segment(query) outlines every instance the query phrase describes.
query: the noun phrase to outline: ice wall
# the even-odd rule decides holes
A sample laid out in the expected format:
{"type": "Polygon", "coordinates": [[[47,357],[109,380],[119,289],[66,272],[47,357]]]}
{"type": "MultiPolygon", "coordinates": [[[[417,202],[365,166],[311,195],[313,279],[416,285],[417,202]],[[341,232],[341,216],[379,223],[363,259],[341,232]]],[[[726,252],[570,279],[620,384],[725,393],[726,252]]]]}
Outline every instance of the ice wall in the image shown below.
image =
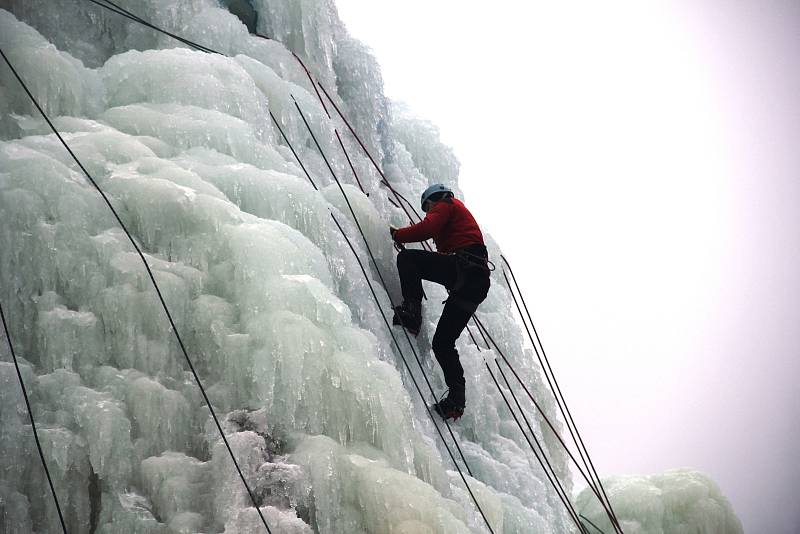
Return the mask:
{"type": "MultiPolygon", "coordinates": [[[[713,481],[701,473],[686,469],[668,471],[660,475],[613,477],[604,480],[604,485],[614,506],[618,519],[626,534],[681,534],[688,533],[743,534],[742,525],[727,499],[713,481]]],[[[612,530],[608,520],[590,490],[586,489],[577,498],[576,507],[588,520],[607,532],[612,530]]]]}
{"type": "MultiPolygon", "coordinates": [[[[383,321],[356,260],[332,220],[333,212],[354,244],[386,313],[399,293],[387,227],[408,222],[341,121],[329,119],[292,51],[299,55],[349,118],[396,188],[414,202],[425,185],[441,181],[457,186],[458,163],[431,126],[386,102],[376,60],[344,30],[331,1],[252,0],[256,30],[274,41],[257,37],[223,5],[211,0],[123,2],[123,6],[160,26],[222,52],[225,56],[199,52],[83,0],[2,0],[0,14],[0,45],[93,177],[104,190],[143,251],[273,533],[483,532],[487,530],[442,444],[383,321]],[[343,185],[379,267],[372,266],[344,199],[298,115],[293,98],[299,103],[343,185]],[[275,114],[318,187],[312,188],[268,114],[275,114]],[[337,127],[365,191],[360,190],[333,131],[337,127]],[[389,285],[389,295],[378,286],[378,268],[389,285]]],[[[125,533],[264,531],[237,475],[138,256],[106,206],[27,99],[7,67],[0,69],[0,296],[32,400],[46,456],[70,532],[125,533]]],[[[569,521],[484,369],[495,354],[475,348],[464,335],[459,344],[467,379],[467,413],[454,427],[473,473],[469,483],[496,533],[572,532],[569,521]]],[[[58,532],[60,527],[34,444],[5,339],[0,345],[0,518],[5,532],[58,532]]],[[[480,315],[548,411],[553,407],[511,314],[509,295],[496,275],[480,315]]],[[[430,339],[445,293],[431,286],[423,331],[414,345],[438,393],[444,384],[430,351],[430,339]]],[[[565,456],[554,444],[553,435],[536,428],[557,470],[570,488],[565,456]]],[[[402,334],[401,347],[420,382],[422,375],[402,334]]]]}

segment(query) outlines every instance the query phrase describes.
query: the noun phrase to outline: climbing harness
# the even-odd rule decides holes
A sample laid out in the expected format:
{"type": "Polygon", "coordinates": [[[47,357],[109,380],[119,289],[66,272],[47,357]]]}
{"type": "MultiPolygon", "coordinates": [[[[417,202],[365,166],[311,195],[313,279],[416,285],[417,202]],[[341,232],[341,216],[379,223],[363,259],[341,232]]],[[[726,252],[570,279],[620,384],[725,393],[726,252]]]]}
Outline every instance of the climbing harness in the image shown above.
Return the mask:
{"type": "Polygon", "coordinates": [[[462,264],[466,264],[471,268],[478,268],[492,273],[496,268],[493,262],[488,259],[488,255],[484,256],[472,253],[462,248],[451,253],[458,257],[462,264]]]}
{"type": "MultiPolygon", "coordinates": [[[[449,293],[457,293],[462,289],[470,279],[472,274],[481,271],[488,273],[494,271],[494,264],[488,260],[488,255],[484,257],[470,252],[463,248],[448,254],[455,258],[455,264],[456,278],[454,284],[449,293]]],[[[476,304],[475,309],[478,309],[476,304]]]]}

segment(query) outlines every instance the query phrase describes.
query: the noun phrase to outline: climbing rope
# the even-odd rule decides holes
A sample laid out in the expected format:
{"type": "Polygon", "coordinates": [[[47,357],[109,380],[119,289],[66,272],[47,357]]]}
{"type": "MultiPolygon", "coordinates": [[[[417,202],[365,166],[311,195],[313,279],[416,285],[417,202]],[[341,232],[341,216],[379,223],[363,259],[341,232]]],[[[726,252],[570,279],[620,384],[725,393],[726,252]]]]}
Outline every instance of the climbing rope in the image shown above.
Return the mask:
{"type": "MultiPolygon", "coordinates": [[[[610,517],[611,513],[607,508],[603,499],[598,496],[596,491],[589,481],[589,477],[583,470],[569,448],[563,440],[557,430],[544,411],[541,406],[536,400],[519,375],[510,363],[503,352],[480,320],[476,315],[473,316],[479,328],[488,339],[494,347],[494,350],[500,355],[502,360],[509,369],[540,414],[545,422],[569,456],[578,471],[587,482],[610,517]]],[[[611,524],[615,524],[613,519],[611,524]]],[[[615,529],[620,527],[615,525],[615,529]]]]}
{"type": "MultiPolygon", "coordinates": [[[[391,191],[396,197],[407,205],[418,221],[423,219],[416,210],[411,202],[394,189],[377,163],[340,109],[322,84],[317,81],[317,84],[327,98],[360,146],[382,179],[381,183],[391,191]]],[[[414,223],[414,220],[404,208],[410,220],[414,223]]]]}
{"type": "MultiPolygon", "coordinates": [[[[309,70],[303,62],[297,55],[293,53],[294,56],[302,66],[312,84],[323,108],[326,112],[330,120],[331,117],[324,102],[320,96],[317,86],[320,88],[327,98],[330,103],[334,108],[341,119],[346,125],[351,133],[370,161],[382,178],[382,183],[388,187],[393,193],[398,194],[391,186],[386,178],[386,177],[369,151],[350,123],[347,119],[323,85],[318,81],[315,85],[309,70]]],[[[614,525],[617,532],[622,533],[622,530],[618,522],[601,482],[592,462],[585,447],[578,433],[578,438],[582,446],[578,448],[582,462],[586,465],[586,458],[592,469],[586,468],[589,473],[588,479],[585,474],[583,475],[595,495],[597,496],[604,508],[608,513],[611,520],[614,525]],[[598,484],[602,491],[602,497],[597,490],[598,484]],[[597,483],[593,483],[596,479],[597,483]]],[[[566,406],[560,390],[556,382],[556,387],[561,400],[558,405],[562,412],[562,416],[571,423],[567,425],[570,432],[572,435],[574,427],[575,433],[577,433],[577,428],[575,425],[571,415],[567,409],[566,414],[564,409],[561,409],[561,402],[564,402],[564,406],[566,406]]],[[[408,205],[416,216],[418,220],[422,220],[420,216],[416,211],[408,200],[403,197],[402,198],[408,205]]],[[[474,343],[478,346],[474,336],[468,325],[467,327],[468,333],[474,343]]],[[[415,222],[407,210],[404,210],[412,223],[415,222]]],[[[505,257],[501,256],[504,262],[508,265],[508,263],[505,257]]],[[[551,383],[551,390],[555,393],[556,389],[553,388],[551,383]]],[[[511,369],[511,364],[507,361],[505,362],[511,369]]],[[[342,144],[342,148],[345,152],[347,156],[347,152],[342,144]]],[[[565,443],[561,442],[565,449],[567,448],[565,443]]],[[[577,465],[577,461],[572,457],[573,461],[577,465]]],[[[555,377],[550,370],[554,380],[555,382],[555,377]]],[[[548,383],[550,383],[550,379],[548,375],[548,383]]],[[[336,132],[338,138],[338,129],[336,132]]],[[[348,156],[348,162],[351,160],[348,156]]],[[[522,295],[520,291],[520,298],[522,295]]],[[[482,329],[478,328],[480,332],[482,329]]],[[[549,367],[549,360],[548,362],[548,369],[549,367]]],[[[427,243],[423,243],[425,246],[427,243]]],[[[511,392],[513,396],[513,391],[511,391],[511,392]]]]}
{"type": "Polygon", "coordinates": [[[204,387],[188,353],[152,271],[142,251],[106,195],[66,142],[26,85],[1,48],[0,53],[7,64],[37,109],[41,114],[54,133],[92,185],[99,193],[128,238],[140,258],[155,289],[159,300],[186,361],[208,407],[211,415],[226,447],[233,463],[267,532],[272,533],[258,505],[254,494],[243,474],[204,387]]]}
{"type": "MultiPolygon", "coordinates": [[[[62,512],[51,475],[46,462],[39,438],[38,433],[29,398],[14,348],[2,305],[0,303],[0,316],[9,348],[12,356],[18,379],[21,388],[31,424],[33,435],[41,462],[44,469],[56,508],[63,533],[67,534],[67,530],[62,512]]],[[[1,55],[3,50],[0,50],[1,55]]]]}
{"type": "Polygon", "coordinates": [[[596,524],[583,515],[579,513],[579,517],[583,520],[587,522],[597,531],[601,534],[605,534],[596,524]]]}
{"type": "MultiPolygon", "coordinates": [[[[333,121],[330,113],[324,103],[318,89],[310,72],[303,61],[299,57],[296,53],[290,51],[302,67],[315,91],[320,102],[329,120],[333,121]]],[[[361,183],[355,168],[352,163],[347,151],[339,134],[338,129],[334,128],[334,131],[340,146],[343,152],[358,185],[360,190],[366,195],[369,196],[361,183]]],[[[255,35],[262,38],[270,39],[262,35],[256,33],[255,35]]]]}
{"type": "MultiPolygon", "coordinates": [[[[397,200],[397,204],[390,198],[388,199],[397,207],[401,208],[411,222],[421,221],[422,219],[407,199],[393,188],[358,136],[344,117],[342,113],[322,85],[317,83],[312,76],[308,68],[300,57],[292,51],[291,52],[306,74],[310,83],[313,88],[322,107],[328,116],[329,120],[333,121],[332,117],[319,91],[320,87],[341,118],[347,125],[351,132],[363,149],[381,177],[381,184],[386,186],[397,200]],[[416,217],[416,221],[412,218],[411,212],[416,217]],[[411,214],[405,206],[410,206],[411,214]]],[[[335,133],[344,154],[352,169],[352,163],[339,134],[338,128],[334,127],[335,133]]],[[[430,250],[430,247],[427,242],[423,242],[423,246],[430,250]]],[[[259,37],[270,40],[270,38],[259,34],[255,34],[259,37]]],[[[361,186],[362,192],[366,193],[361,186]]],[[[355,168],[353,172],[355,175],[355,168]]]]}
{"type": "Polygon", "coordinates": [[[220,52],[210,48],[201,45],[158,27],[137,16],[110,0],[86,0],[92,3],[116,13],[157,31],[169,36],[191,47],[204,52],[220,55],[225,55],[220,52]]]}
{"type": "MultiPolygon", "coordinates": [[[[536,448],[524,430],[518,418],[496,378],[489,365],[484,358],[484,363],[491,378],[508,409],[548,480],[579,530],[583,533],[584,529],[579,520],[569,497],[564,489],[541,444],[536,437],[534,432],[507,379],[503,373],[501,367],[495,362],[517,407],[524,420],[532,438],[536,444],[536,448]]],[[[480,351],[480,346],[476,345],[480,351]]]]}
{"type": "Polygon", "coordinates": [[[605,500],[606,508],[612,522],[621,533],[621,527],[612,506],[601,480],[573,418],[551,366],[532,319],[531,315],[510,264],[503,254],[501,259],[510,272],[517,292],[523,304],[528,321],[532,328],[541,351],[541,356],[539,351],[526,321],[504,269],[503,275],[528,336],[540,364],[567,425],[574,442],[583,460],[584,465],[597,484],[593,491],[601,502],[605,500]],[[599,487],[602,499],[596,488],[599,487]]]}

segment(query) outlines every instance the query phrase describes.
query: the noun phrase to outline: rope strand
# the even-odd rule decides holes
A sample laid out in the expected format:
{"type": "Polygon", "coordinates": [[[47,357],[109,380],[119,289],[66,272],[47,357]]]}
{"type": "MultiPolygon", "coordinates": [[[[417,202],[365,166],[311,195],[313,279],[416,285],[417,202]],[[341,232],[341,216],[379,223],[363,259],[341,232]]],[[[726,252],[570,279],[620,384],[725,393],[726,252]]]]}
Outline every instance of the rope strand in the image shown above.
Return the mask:
{"type": "MultiPolygon", "coordinates": [[[[503,352],[477,316],[473,316],[479,327],[489,339],[503,361],[509,369],[540,414],[545,422],[564,449],[583,478],[589,483],[589,478],[585,472],[581,469],[580,465],[544,411],[541,406],[535,399],[519,375],[510,363],[503,352]]],[[[598,497],[605,510],[606,508],[605,502],[598,497]]],[[[588,487],[592,488],[591,483],[588,487]]],[[[610,511],[606,510],[610,515],[610,511]]]]}
{"type": "MultiPolygon", "coordinates": [[[[578,528],[580,532],[586,534],[579,520],[576,512],[563,487],[557,477],[555,471],[547,458],[543,448],[536,437],[529,425],[528,426],[532,436],[542,455],[544,461],[540,457],[524,430],[516,414],[509,403],[488,363],[484,361],[486,368],[489,373],[492,380],[516,423],[519,428],[551,485],[556,489],[557,495],[566,508],[569,515],[578,528]],[[552,477],[545,467],[545,463],[552,472],[552,477]]],[[[507,379],[503,376],[518,408],[524,417],[524,413],[521,408],[508,383],[507,379]]],[[[498,369],[502,375],[502,370],[498,363],[498,369]]]]}
{"type": "MultiPolygon", "coordinates": [[[[577,517],[578,517],[574,507],[568,497],[545,453],[543,447],[539,442],[508,380],[499,364],[495,360],[498,370],[503,378],[507,388],[525,422],[527,427],[543,458],[545,463],[552,473],[552,479],[536,449],[528,438],[517,417],[501,388],[488,363],[484,357],[484,363],[497,389],[504,401],[522,434],[528,444],[551,485],[556,491],[558,497],[567,509],[568,513],[578,527],[581,532],[585,534],[584,529],[577,517]]],[[[467,325],[467,329],[472,340],[480,352],[482,352],[482,348],[476,341],[471,329],[467,325]]],[[[491,348],[487,346],[487,350],[491,350],[491,348]]]]}
{"type": "Polygon", "coordinates": [[[55,505],[63,533],[67,534],[67,530],[59,501],[55,490],[54,485],[41,445],[27,390],[22,376],[19,364],[14,348],[2,305],[0,303],[0,316],[7,341],[12,356],[18,379],[23,395],[31,424],[33,435],[41,462],[44,469],[55,505]]]}

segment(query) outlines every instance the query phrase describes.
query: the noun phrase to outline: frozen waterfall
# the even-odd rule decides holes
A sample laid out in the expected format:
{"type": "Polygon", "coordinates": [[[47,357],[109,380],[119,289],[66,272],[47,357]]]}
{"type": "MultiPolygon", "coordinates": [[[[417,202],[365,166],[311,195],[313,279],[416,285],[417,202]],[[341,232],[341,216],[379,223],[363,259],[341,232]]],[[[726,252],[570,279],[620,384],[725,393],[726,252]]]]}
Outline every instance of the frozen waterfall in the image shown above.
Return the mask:
{"type": "MultiPolygon", "coordinates": [[[[104,191],[144,252],[190,356],[227,433],[232,450],[273,533],[486,532],[486,526],[432,422],[412,381],[423,376],[413,359],[410,374],[390,336],[357,261],[330,215],[336,215],[364,264],[384,311],[400,296],[387,227],[409,222],[355,139],[336,116],[329,118],[294,51],[344,112],[397,191],[413,200],[428,183],[443,182],[457,189],[458,164],[433,127],[391,104],[383,95],[379,67],[366,48],[346,33],[331,1],[253,0],[257,38],[224,4],[211,0],[125,2],[125,7],[161,27],[225,54],[202,53],[86,0],[0,1],[0,45],[79,159],[104,191]],[[378,266],[372,265],[349,208],[294,106],[297,100],[351,203],[378,266]],[[269,115],[274,114],[319,189],[312,187],[269,115]],[[338,129],[363,193],[333,130],[338,129]],[[379,271],[389,285],[389,294],[380,289],[379,271]]],[[[0,69],[0,297],[31,398],[43,448],[69,531],[114,534],[178,532],[263,533],[263,526],[232,463],[138,255],[106,205],[37,112],[5,64],[0,69]]],[[[467,413],[453,428],[473,474],[466,479],[495,533],[574,532],[574,527],[483,367],[496,354],[476,348],[464,334],[458,344],[467,380],[467,413]]],[[[58,517],[35,447],[10,352],[0,343],[0,514],[9,533],[60,532],[58,517]]],[[[555,407],[513,318],[510,295],[498,276],[478,313],[551,416],[555,407]]],[[[414,347],[436,390],[444,390],[440,372],[430,352],[430,340],[445,292],[429,286],[425,326],[414,347]]],[[[536,431],[568,493],[572,489],[565,455],[536,415],[536,431]]],[[[408,343],[400,336],[400,348],[410,355],[408,343]]]]}
{"type": "MultiPolygon", "coordinates": [[[[446,291],[429,284],[422,332],[416,340],[387,327],[384,315],[400,297],[388,227],[409,223],[409,205],[428,184],[442,182],[458,191],[458,162],[432,125],[384,97],[380,69],[368,49],[347,34],[331,0],[129,0],[108,5],[107,0],[0,0],[0,47],[130,232],[135,246],[102,197],[32,103],[4,61],[0,71],[0,301],[30,400],[41,446],[68,532],[93,534],[216,533],[301,533],[570,533],[578,530],[500,394],[487,369],[501,355],[463,334],[458,345],[467,383],[467,411],[449,432],[426,408],[445,387],[429,345],[446,291]],[[174,37],[126,17],[128,9],[174,37]],[[218,53],[198,51],[174,36],[194,41],[218,53]],[[175,328],[169,321],[149,274],[157,283],[175,328]]],[[[6,335],[0,343],[0,533],[61,533],[60,519],[37,448],[6,335]]],[[[682,470],[649,477],[611,477],[605,482],[626,534],[675,533],[741,534],[741,524],[714,483],[695,471],[682,470]]],[[[557,422],[555,401],[514,316],[514,300],[498,269],[478,315],[550,420],[557,422]]],[[[568,496],[573,490],[567,455],[542,415],[516,390],[536,438],[568,496]]],[[[586,489],[575,500],[586,532],[614,531],[594,493],[586,489]]],[[[500,258],[498,246],[487,236],[491,258],[500,258]]]]}

